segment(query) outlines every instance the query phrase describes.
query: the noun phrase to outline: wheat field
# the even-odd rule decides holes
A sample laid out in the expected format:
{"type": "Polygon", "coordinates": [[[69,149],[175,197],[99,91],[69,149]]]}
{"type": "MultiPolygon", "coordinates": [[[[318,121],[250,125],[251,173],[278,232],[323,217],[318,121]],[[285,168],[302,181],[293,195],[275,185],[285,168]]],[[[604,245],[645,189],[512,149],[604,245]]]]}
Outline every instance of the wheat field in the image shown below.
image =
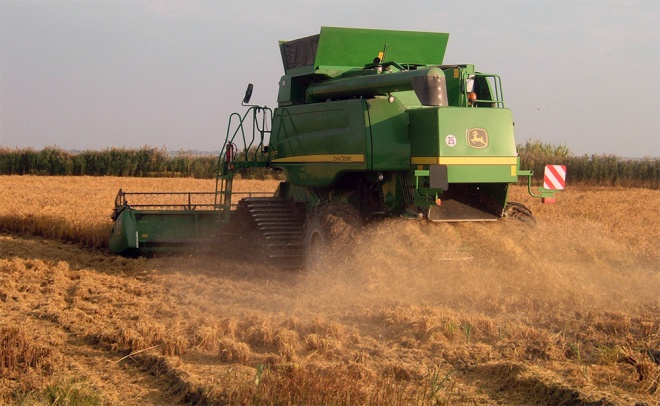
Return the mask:
{"type": "MultiPolygon", "coordinates": [[[[109,255],[105,250],[114,198],[120,186],[125,191],[213,191],[214,183],[208,180],[83,177],[0,176],[0,404],[371,404],[375,405],[516,404],[657,404],[660,400],[660,219],[660,191],[616,188],[567,188],[554,206],[534,202],[521,187],[512,188],[512,198],[531,207],[539,224],[533,230],[516,222],[439,224],[393,219],[367,226],[348,253],[306,272],[283,271],[248,262],[195,254],[132,259],[109,255]]],[[[275,181],[238,181],[236,190],[270,191],[278,185],[275,181]]]]}

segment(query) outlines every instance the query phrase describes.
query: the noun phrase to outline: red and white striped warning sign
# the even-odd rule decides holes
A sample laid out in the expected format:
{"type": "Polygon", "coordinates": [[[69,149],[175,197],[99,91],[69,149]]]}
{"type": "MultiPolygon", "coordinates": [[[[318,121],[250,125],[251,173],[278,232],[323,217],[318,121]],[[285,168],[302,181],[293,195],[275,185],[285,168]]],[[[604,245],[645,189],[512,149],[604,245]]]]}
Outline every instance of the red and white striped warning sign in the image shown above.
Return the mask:
{"type": "Polygon", "coordinates": [[[563,190],[565,185],[566,171],[566,166],[562,165],[546,165],[544,173],[544,188],[554,190],[563,190]]]}

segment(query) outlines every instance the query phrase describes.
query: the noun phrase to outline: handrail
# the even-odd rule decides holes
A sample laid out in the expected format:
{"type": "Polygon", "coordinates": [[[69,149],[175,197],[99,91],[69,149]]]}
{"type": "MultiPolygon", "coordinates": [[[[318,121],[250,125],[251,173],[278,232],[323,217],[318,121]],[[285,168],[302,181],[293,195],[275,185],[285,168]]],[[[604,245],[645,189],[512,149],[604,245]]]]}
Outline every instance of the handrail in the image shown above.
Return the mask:
{"type": "Polygon", "coordinates": [[[216,186],[214,204],[216,209],[220,211],[220,216],[228,221],[230,208],[235,206],[232,202],[232,186],[235,169],[256,166],[266,166],[267,162],[259,159],[258,153],[263,154],[265,135],[272,133],[268,126],[272,121],[272,110],[266,106],[251,105],[243,115],[234,112],[229,116],[226,137],[220,152],[216,174],[216,186]],[[228,148],[237,148],[236,142],[242,141],[242,153],[233,152],[228,148]],[[255,146],[254,155],[250,157],[250,150],[255,146]],[[245,126],[249,126],[247,136],[245,126]]]}
{"type": "Polygon", "coordinates": [[[228,145],[236,145],[236,141],[242,141],[242,157],[243,162],[252,162],[249,158],[249,151],[253,146],[257,147],[255,150],[252,161],[257,161],[257,155],[260,150],[263,150],[264,144],[265,134],[270,134],[271,130],[266,127],[272,120],[272,110],[266,106],[250,106],[242,116],[238,113],[232,113],[229,118],[226,137],[219,157],[218,174],[222,174],[222,163],[226,153],[226,149],[228,145]],[[250,124],[251,134],[246,135],[245,126],[250,124]],[[251,123],[247,123],[248,118],[251,118],[251,123]],[[258,138],[258,143],[254,145],[258,138]],[[235,129],[231,132],[234,125],[235,129]]]}
{"type": "MultiPolygon", "coordinates": [[[[475,79],[478,77],[485,78],[493,78],[492,87],[488,85],[492,99],[478,99],[472,101],[472,107],[479,107],[479,103],[493,105],[499,108],[505,108],[504,102],[503,91],[501,83],[501,79],[499,75],[494,74],[482,73],[477,72],[475,73],[464,73],[462,79],[464,83],[471,77],[475,79]]],[[[466,86],[462,86],[464,102],[468,100],[468,92],[466,86]]]]}
{"type": "MultiPolygon", "coordinates": [[[[133,209],[160,209],[181,210],[214,210],[218,209],[218,205],[212,202],[216,194],[215,192],[124,192],[121,188],[115,200],[115,208],[116,210],[122,207],[129,207],[133,209]],[[176,198],[165,201],[169,197],[184,197],[179,201],[174,201],[176,198]],[[130,197],[135,197],[138,203],[133,203],[129,202],[130,197]],[[200,197],[205,197],[208,199],[195,199],[200,197]]],[[[267,192],[249,192],[234,192],[233,194],[245,197],[266,196],[272,195],[267,192]]],[[[237,206],[234,203],[232,207],[237,206]]]]}

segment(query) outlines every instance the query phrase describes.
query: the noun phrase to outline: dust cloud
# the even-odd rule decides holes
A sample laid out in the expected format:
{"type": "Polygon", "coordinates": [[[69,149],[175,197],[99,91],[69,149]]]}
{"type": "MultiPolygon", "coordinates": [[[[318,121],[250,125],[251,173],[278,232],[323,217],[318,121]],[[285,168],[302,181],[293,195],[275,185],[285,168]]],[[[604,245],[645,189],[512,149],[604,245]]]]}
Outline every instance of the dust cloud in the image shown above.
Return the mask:
{"type": "Polygon", "coordinates": [[[660,289],[660,270],[657,263],[634,254],[622,243],[595,225],[566,219],[560,229],[546,222],[532,229],[516,220],[481,223],[438,224],[397,219],[393,219],[367,227],[351,249],[337,252],[324,264],[299,277],[293,300],[297,310],[304,308],[311,312],[351,313],[351,309],[377,308],[384,306],[441,306],[456,310],[489,314],[521,314],[524,318],[537,312],[554,312],[625,311],[647,306],[657,306],[660,289]]]}

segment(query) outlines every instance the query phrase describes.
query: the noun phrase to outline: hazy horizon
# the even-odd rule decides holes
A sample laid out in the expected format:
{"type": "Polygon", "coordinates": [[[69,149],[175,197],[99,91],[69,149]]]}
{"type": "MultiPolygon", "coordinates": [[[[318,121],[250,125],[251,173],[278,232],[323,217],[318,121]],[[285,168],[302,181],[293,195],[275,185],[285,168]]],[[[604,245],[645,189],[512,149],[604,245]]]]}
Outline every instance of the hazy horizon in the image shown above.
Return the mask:
{"type": "Polygon", "coordinates": [[[507,108],[513,111],[518,145],[528,140],[567,146],[574,155],[611,154],[629,158],[660,157],[660,2],[651,1],[408,1],[321,2],[317,1],[14,1],[1,0],[0,5],[0,145],[11,148],[56,146],[68,150],[98,150],[113,147],[137,148],[144,146],[177,150],[219,151],[231,112],[242,111],[240,104],[247,83],[254,83],[253,102],[275,108],[279,78],[283,73],[277,40],[289,40],[319,33],[320,26],[331,26],[443,32],[451,33],[444,63],[470,63],[483,72],[500,74],[507,108]]]}

